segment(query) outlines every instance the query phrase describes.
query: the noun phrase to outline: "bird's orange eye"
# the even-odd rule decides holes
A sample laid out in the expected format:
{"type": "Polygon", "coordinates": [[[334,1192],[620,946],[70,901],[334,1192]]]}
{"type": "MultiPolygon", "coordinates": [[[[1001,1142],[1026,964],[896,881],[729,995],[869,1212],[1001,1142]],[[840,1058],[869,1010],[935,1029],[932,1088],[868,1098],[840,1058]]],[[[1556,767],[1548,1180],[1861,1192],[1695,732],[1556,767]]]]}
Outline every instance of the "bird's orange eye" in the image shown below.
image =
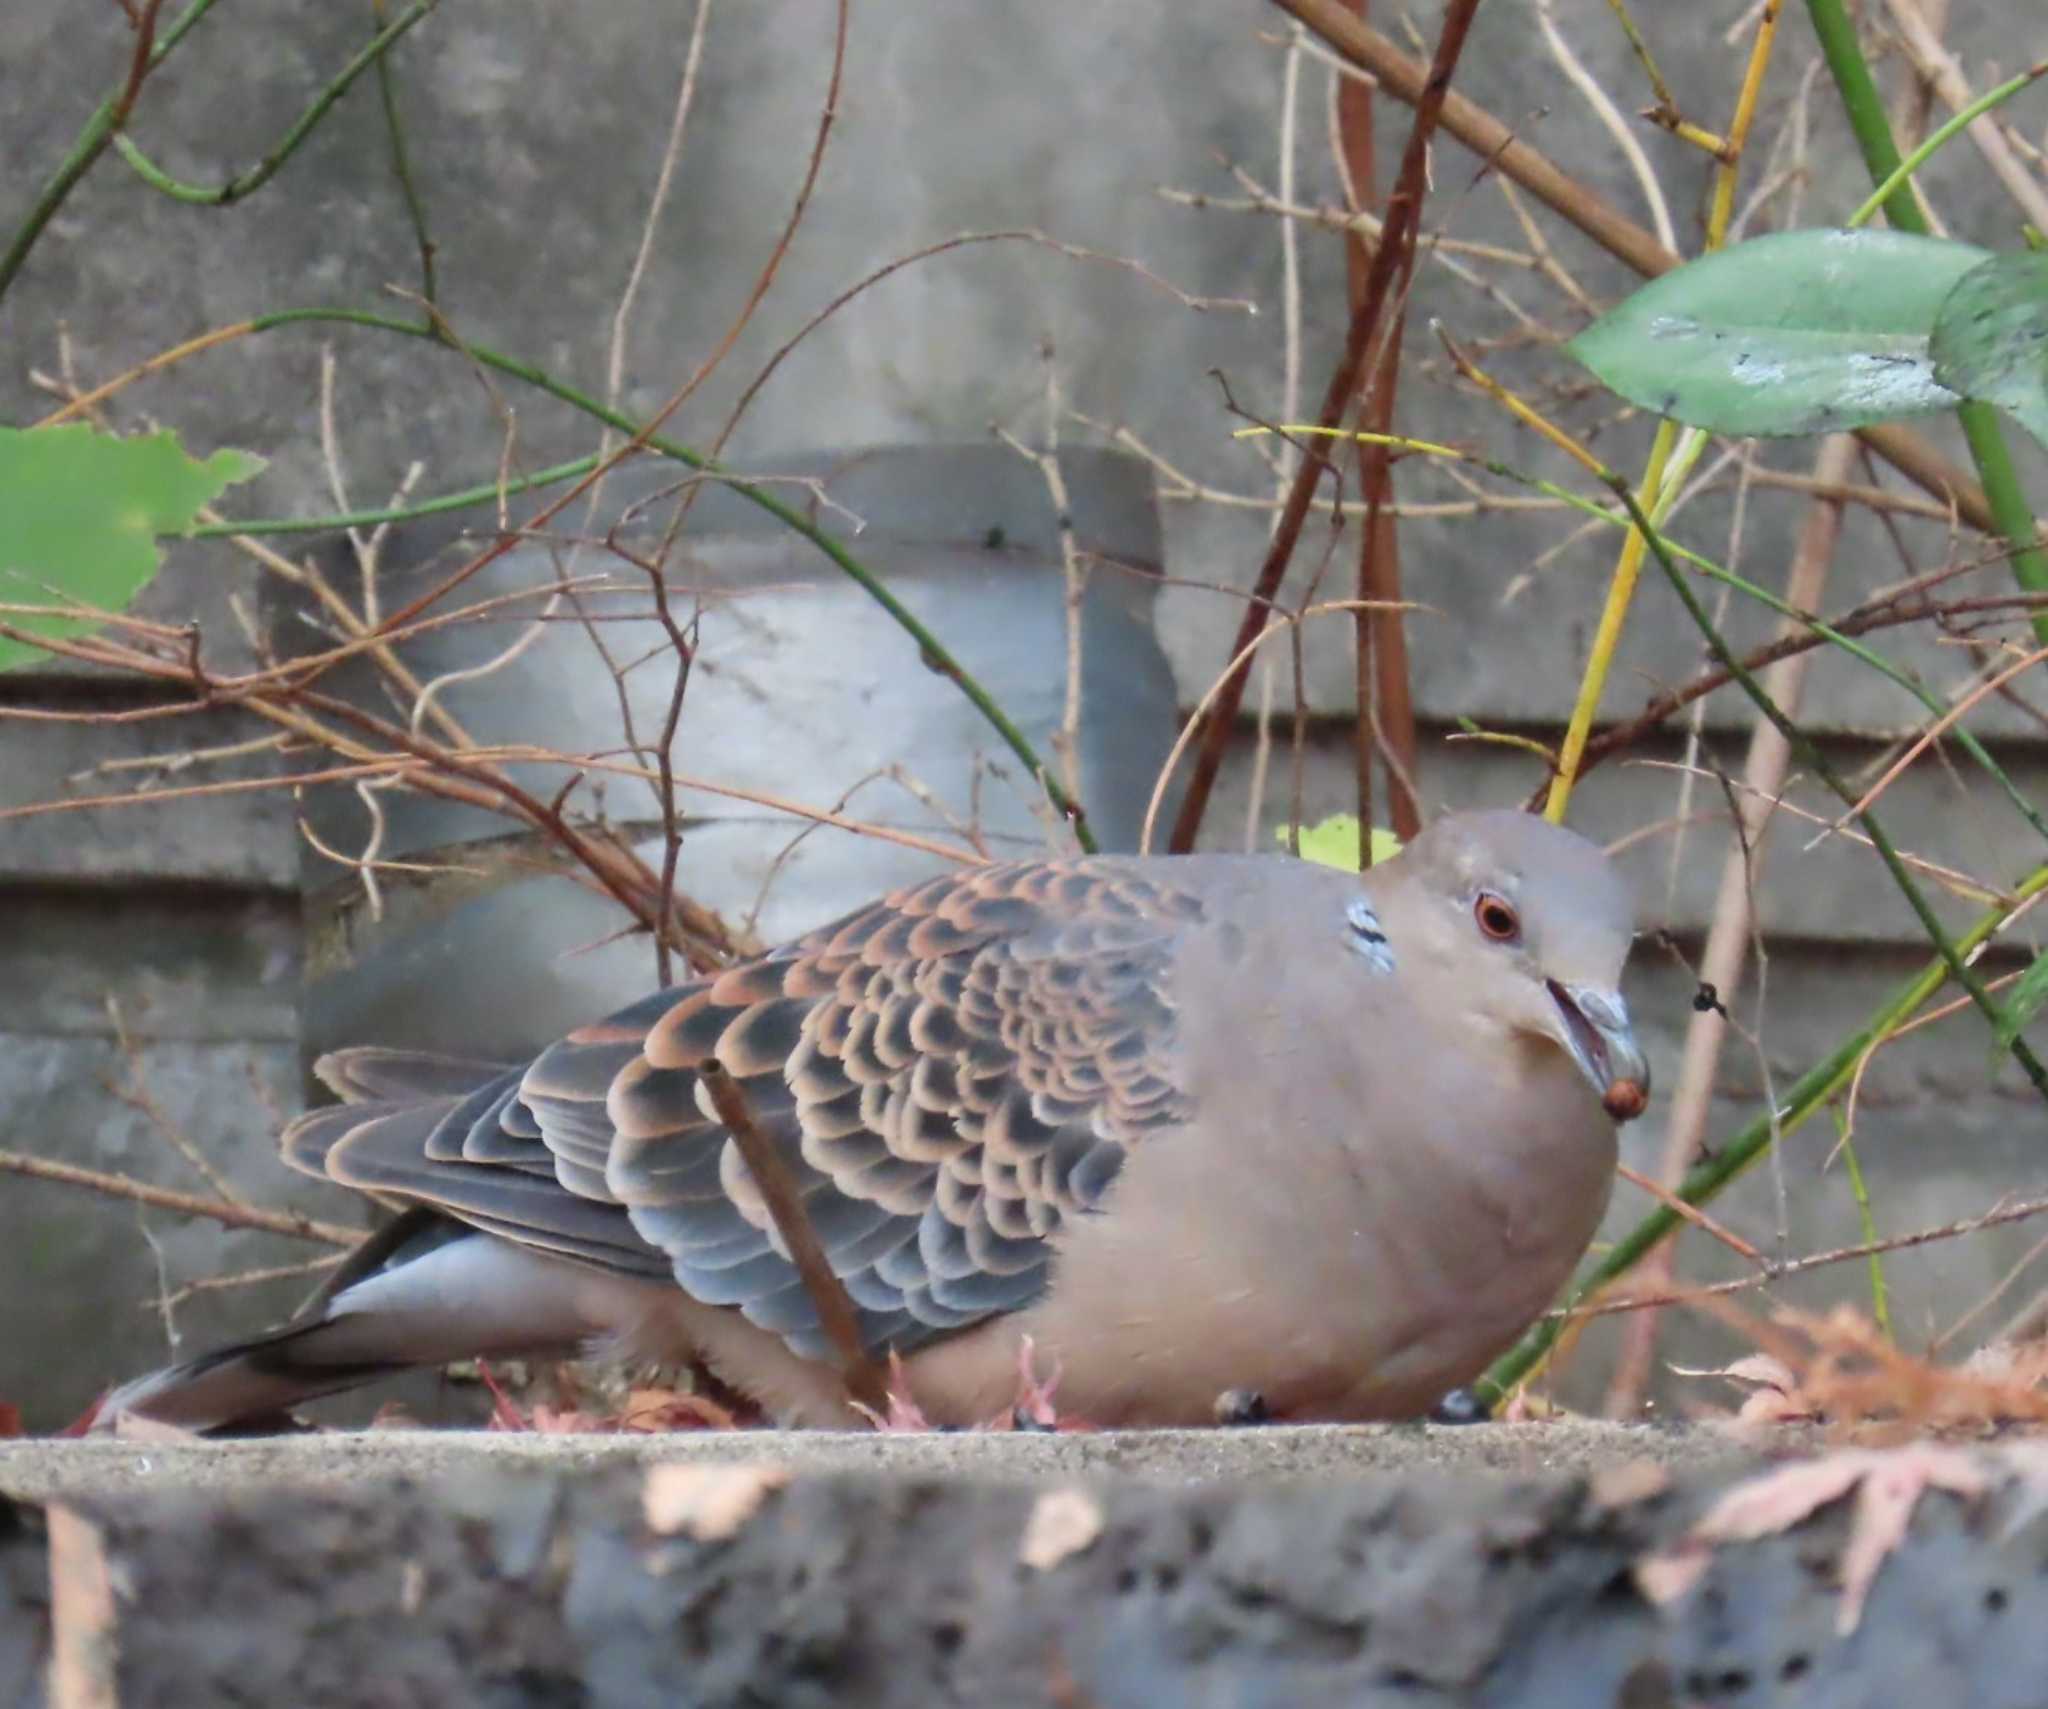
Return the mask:
{"type": "Polygon", "coordinates": [[[1518,914],[1512,905],[1497,894],[1486,892],[1477,897],[1474,907],[1474,917],[1481,931],[1487,938],[1499,942],[1512,942],[1519,937],[1521,928],[1518,914]]]}

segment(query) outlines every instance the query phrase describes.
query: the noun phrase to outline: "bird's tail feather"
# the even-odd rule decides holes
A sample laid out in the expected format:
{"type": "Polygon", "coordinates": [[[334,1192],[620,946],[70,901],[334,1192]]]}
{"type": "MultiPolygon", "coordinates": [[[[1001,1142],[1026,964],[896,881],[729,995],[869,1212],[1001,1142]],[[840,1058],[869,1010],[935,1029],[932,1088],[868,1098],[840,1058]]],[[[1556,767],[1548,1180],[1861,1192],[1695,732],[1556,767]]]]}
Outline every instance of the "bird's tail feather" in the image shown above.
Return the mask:
{"type": "Polygon", "coordinates": [[[427,1212],[412,1213],[367,1241],[343,1266],[341,1284],[316,1297],[301,1320],[267,1335],[197,1357],[128,1383],[103,1399],[93,1416],[96,1427],[111,1427],[124,1412],[202,1432],[276,1416],[306,1402],[397,1373],[471,1357],[572,1352],[606,1326],[591,1310],[590,1285],[577,1266],[481,1234],[427,1212]]]}
{"type": "Polygon", "coordinates": [[[218,1349],[126,1384],[105,1398],[94,1412],[95,1424],[112,1425],[121,1415],[136,1415],[201,1432],[286,1414],[297,1405],[411,1368],[414,1361],[404,1356],[377,1357],[372,1349],[348,1344],[361,1341],[361,1324],[338,1318],[294,1326],[239,1344],[218,1349]]]}

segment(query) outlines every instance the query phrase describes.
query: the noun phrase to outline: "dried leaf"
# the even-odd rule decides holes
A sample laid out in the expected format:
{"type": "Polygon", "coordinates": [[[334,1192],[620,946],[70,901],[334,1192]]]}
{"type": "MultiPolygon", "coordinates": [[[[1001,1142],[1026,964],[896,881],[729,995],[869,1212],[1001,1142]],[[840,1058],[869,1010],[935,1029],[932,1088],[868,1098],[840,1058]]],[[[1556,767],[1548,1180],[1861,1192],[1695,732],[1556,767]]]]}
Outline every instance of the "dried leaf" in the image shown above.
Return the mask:
{"type": "Polygon", "coordinates": [[[57,1502],[47,1509],[50,1588],[48,1700],[57,1709],[118,1709],[115,1593],[100,1528],[76,1511],[57,1502]]]}
{"type": "Polygon", "coordinates": [[[1836,1622],[1837,1632],[1845,1637],[1855,1631],[1870,1589],[1885,1559],[1902,1541],[1922,1492],[1935,1487],[1971,1499],[1984,1493],[1984,1475],[1974,1460],[1959,1450],[1920,1444],[1880,1458],[1864,1476],[1841,1565],[1843,1595],[1836,1622]]]}
{"type": "Polygon", "coordinates": [[[730,1540],[760,1507],[770,1493],[791,1483],[793,1468],[775,1461],[754,1461],[728,1465],[662,1464],[650,1469],[643,1490],[643,1515],[648,1528],[660,1535],[686,1534],[701,1543],[730,1540]]]}
{"type": "MultiPolygon", "coordinates": [[[[558,1407],[543,1403],[535,1403],[524,1420],[508,1427],[540,1434],[571,1434],[610,1433],[618,1428],[617,1421],[573,1407],[558,1407]]],[[[494,1417],[492,1428],[500,1428],[494,1417]]]]}
{"type": "Polygon", "coordinates": [[[1662,1607],[1688,1593],[1706,1569],[1711,1559],[1711,1551],[1704,1546],[1692,1547],[1682,1544],[1678,1548],[1663,1554],[1644,1557],[1635,1564],[1632,1575],[1639,1591],[1652,1606],[1662,1607]]]}
{"type": "Polygon", "coordinates": [[[1070,1487],[1045,1492],[1039,1496],[1028,1519],[1020,1545],[1019,1560],[1036,1571],[1047,1571],[1091,1546],[1103,1529],[1104,1513],[1098,1501],[1085,1490],[1070,1487]]]}
{"type": "Polygon", "coordinates": [[[1652,1460],[1638,1459],[1599,1467],[1591,1475],[1588,1485],[1588,1500],[1595,1511],[1608,1512],[1662,1495],[1671,1485],[1671,1475],[1667,1468],[1652,1460]]]}
{"type": "Polygon", "coordinates": [[[1855,1490],[1857,1499],[1841,1561],[1843,1596],[1836,1627],[1844,1636],[1854,1632],[1878,1570],[1904,1537],[1921,1493],[1932,1487],[1970,1498],[1982,1493],[1987,1483],[1978,1462],[1960,1450],[1921,1444],[1897,1451],[1851,1451],[1777,1468],[1728,1489],[1674,1548],[1638,1561],[1633,1574],[1640,1591],[1659,1607],[1690,1591],[1707,1567],[1716,1544],[1754,1540],[1781,1533],[1855,1490]]]}
{"type": "Polygon", "coordinates": [[[1741,1384],[1765,1386],[1788,1392],[1796,1388],[1797,1380],[1791,1369],[1782,1361],[1768,1354],[1752,1354],[1724,1367],[1714,1368],[1685,1367],[1673,1364],[1668,1367],[1675,1375],[1690,1378],[1720,1378],[1741,1384]]]}
{"type": "Polygon", "coordinates": [[[0,1439],[22,1437],[25,1433],[22,1415],[18,1407],[10,1403],[0,1402],[0,1439]]]}
{"type": "Polygon", "coordinates": [[[665,1389],[647,1388],[630,1390],[615,1426],[622,1431],[649,1433],[702,1429],[733,1430],[741,1427],[733,1413],[703,1395],[665,1389]]]}

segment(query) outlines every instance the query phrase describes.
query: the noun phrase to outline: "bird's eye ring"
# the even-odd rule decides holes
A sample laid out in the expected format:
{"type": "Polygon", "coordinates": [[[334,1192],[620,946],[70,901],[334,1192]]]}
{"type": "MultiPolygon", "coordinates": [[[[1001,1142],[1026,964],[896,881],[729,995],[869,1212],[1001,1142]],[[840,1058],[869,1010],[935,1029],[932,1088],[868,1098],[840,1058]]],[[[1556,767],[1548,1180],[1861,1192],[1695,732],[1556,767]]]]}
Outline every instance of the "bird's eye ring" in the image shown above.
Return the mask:
{"type": "Polygon", "coordinates": [[[1513,942],[1520,937],[1521,923],[1517,911],[1507,900],[1493,892],[1481,892],[1474,903],[1474,917],[1483,935],[1496,942],[1513,942]]]}

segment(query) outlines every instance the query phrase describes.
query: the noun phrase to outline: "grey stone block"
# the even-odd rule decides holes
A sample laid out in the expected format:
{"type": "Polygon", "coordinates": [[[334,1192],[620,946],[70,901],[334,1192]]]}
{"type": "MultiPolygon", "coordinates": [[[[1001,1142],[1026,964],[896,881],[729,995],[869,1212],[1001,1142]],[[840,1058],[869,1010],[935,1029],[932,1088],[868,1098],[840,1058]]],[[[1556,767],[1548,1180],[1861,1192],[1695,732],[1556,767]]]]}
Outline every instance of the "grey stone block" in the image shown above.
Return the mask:
{"type": "MultiPolygon", "coordinates": [[[[184,764],[180,756],[265,735],[269,728],[250,717],[212,712],[193,712],[119,723],[0,722],[0,809],[132,793],[134,800],[0,822],[0,883],[34,879],[148,884],[167,879],[290,889],[298,882],[297,840],[289,791],[271,789],[151,802],[150,790],[276,774],[275,755],[254,755],[184,764]],[[163,766],[136,766],[141,760],[162,760],[163,766]]],[[[8,676],[0,687],[23,702],[91,712],[100,704],[71,694],[39,696],[32,681],[8,676]]]]}
{"type": "MultiPolygon", "coordinates": [[[[200,1490],[167,1478],[159,1488],[73,1493],[51,1517],[52,1621],[71,1678],[98,1671],[127,1703],[152,1706],[235,1696],[323,1705],[471,1700],[627,1709],[686,1703],[1069,1706],[1404,1704],[1422,1697],[1474,1709],[1571,1709],[1590,1702],[1862,1706],[1955,1693],[1994,1709],[2038,1703],[2038,1622],[2045,1603],[2038,1449],[1927,1457],[1925,1449],[1809,1473],[1906,1491],[1889,1531],[1864,1500],[1815,1501],[1755,1528],[1705,1545],[1697,1534],[1730,1498],[1769,1499],[1770,1484],[1638,1466],[1584,1478],[1401,1477],[1160,1485],[1118,1478],[1054,1489],[986,1480],[800,1474],[793,1465],[512,1472],[482,1456],[438,1480],[200,1490]]],[[[10,1648],[41,1634],[33,1601],[0,1608],[10,1648]]],[[[924,1456],[897,1443],[905,1470],[924,1456]]]]}
{"type": "MultiPolygon", "coordinates": [[[[1687,806],[1673,765],[1688,758],[1678,739],[1662,735],[1588,773],[1571,798],[1570,823],[1604,843],[1630,839],[1619,858],[1635,887],[1643,926],[1699,934],[1711,920],[1729,840],[1727,799],[1712,775],[1695,777],[1687,806]],[[1672,848],[1682,834],[1675,873],[1672,848]]],[[[1840,800],[1795,770],[1786,800],[1815,819],[1779,813],[1760,860],[1759,923],[1775,943],[1918,946],[1927,941],[1910,908],[1871,849],[1844,834],[1807,847],[1842,811],[1840,800]]],[[[2039,861],[2039,839],[2006,799],[1965,757],[1929,758],[1891,785],[1875,811],[1899,848],[1991,885],[2016,883],[2039,861]]],[[[1421,732],[1424,813],[1467,807],[1519,805],[1544,785],[1545,771],[1533,756],[1503,745],[1450,739],[1455,733],[1436,725],[1421,732]]],[[[1332,814],[1357,812],[1349,718],[1311,722],[1302,769],[1302,819],[1311,825],[1332,814]]],[[[1239,729],[1203,828],[1205,847],[1245,847],[1257,745],[1255,724],[1239,729]]],[[[1293,795],[1292,714],[1276,709],[1265,785],[1252,844],[1269,849],[1289,817],[1293,795]]],[[[2048,801],[2048,756],[2031,747],[2000,743],[1995,754],[2024,796],[2048,801]]],[[[1867,784],[1891,755],[1877,743],[1842,740],[1824,744],[1836,771],[1867,784]]],[[[1694,763],[1740,779],[1748,749],[1745,735],[1712,735],[1694,763]]],[[[1920,885],[1950,930],[1977,918],[1981,904],[1952,894],[1923,872],[1920,885]]]]}
{"type": "Polygon", "coordinates": [[[96,887],[38,888],[17,885],[0,891],[0,1032],[108,1039],[120,1030],[139,1041],[288,1043],[295,1040],[301,933],[295,899],[173,887],[110,895],[96,887]],[[108,1012],[110,1000],[119,1008],[119,1029],[108,1012]]]}
{"type": "MultiPolygon", "coordinates": [[[[0,1237],[8,1285],[0,1289],[0,1396],[20,1404],[31,1429],[53,1429],[66,1423],[112,1382],[165,1360],[167,1328],[152,1302],[189,1281],[317,1257],[330,1248],[140,1206],[66,1185],[8,1174],[0,1191],[0,1237]]],[[[275,1155],[275,1125],[298,1104],[299,1066],[294,1042],[140,1044],[131,1061],[109,1040],[0,1033],[0,1147],[206,1195],[209,1188],[146,1112],[115,1094],[135,1076],[156,1106],[250,1202],[344,1222],[363,1221],[361,1201],[287,1171],[275,1155]]],[[[185,1351],[282,1319],[318,1278],[307,1278],[249,1290],[199,1294],[171,1314],[185,1351]]]]}

